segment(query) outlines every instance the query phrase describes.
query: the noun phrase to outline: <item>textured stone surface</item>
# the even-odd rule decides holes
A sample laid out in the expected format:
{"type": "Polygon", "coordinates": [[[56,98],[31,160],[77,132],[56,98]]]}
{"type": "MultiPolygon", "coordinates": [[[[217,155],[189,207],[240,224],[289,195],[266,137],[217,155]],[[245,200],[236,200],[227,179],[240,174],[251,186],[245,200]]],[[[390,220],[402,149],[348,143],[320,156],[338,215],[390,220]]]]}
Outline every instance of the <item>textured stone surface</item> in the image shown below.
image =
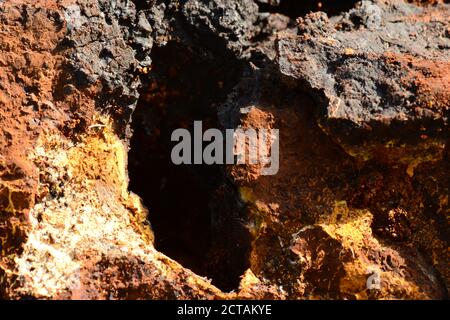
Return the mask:
{"type": "Polygon", "coordinates": [[[299,20],[299,36],[281,40],[279,44],[281,72],[297,79],[306,80],[308,87],[317,91],[316,99],[318,106],[317,114],[323,127],[350,153],[366,159],[383,152],[389,160],[414,161],[421,157],[441,159],[448,138],[449,92],[449,51],[448,22],[450,13],[445,6],[431,9],[404,4],[386,4],[363,1],[358,7],[340,17],[329,19],[324,15],[315,13],[299,20]]]}
{"type": "MultiPolygon", "coordinates": [[[[449,5],[441,1],[362,1],[346,12],[323,1],[328,14],[315,12],[317,3],[286,16],[283,11],[290,0],[273,1],[51,0],[13,0],[0,2],[0,298],[87,299],[287,299],[390,299],[447,299],[450,276],[448,263],[449,169],[449,5]],[[154,108],[141,118],[143,127],[135,136],[153,139],[158,133],[168,105],[177,107],[180,100],[199,104],[211,114],[217,113],[222,128],[280,128],[280,170],[276,176],[261,176],[258,166],[246,164],[219,169],[223,180],[205,207],[210,207],[215,252],[208,253],[209,266],[226,278],[228,274],[242,272],[233,291],[219,289],[214,283],[224,279],[207,279],[155,249],[155,235],[152,230],[152,213],[129,188],[128,151],[132,133],[130,121],[136,106],[148,105],[154,108]],[[374,275],[380,276],[380,288],[367,288],[367,280],[374,275]]],[[[182,125],[183,119],[174,118],[171,122],[182,125]]],[[[153,148],[142,148],[151,155],[153,148]]]]}

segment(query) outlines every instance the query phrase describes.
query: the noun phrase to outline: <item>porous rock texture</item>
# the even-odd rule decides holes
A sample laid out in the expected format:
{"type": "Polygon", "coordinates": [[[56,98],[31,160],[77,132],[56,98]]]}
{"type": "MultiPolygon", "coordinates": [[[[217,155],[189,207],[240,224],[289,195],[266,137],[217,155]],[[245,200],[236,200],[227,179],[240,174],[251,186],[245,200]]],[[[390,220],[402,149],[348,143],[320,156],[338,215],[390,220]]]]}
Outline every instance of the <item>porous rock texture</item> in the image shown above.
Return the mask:
{"type": "MultiPolygon", "coordinates": [[[[450,6],[444,1],[423,1],[379,0],[354,2],[350,10],[323,1],[330,14],[316,11],[322,6],[303,7],[287,16],[281,8],[291,1],[217,0],[10,0],[0,1],[0,298],[81,299],[396,299],[447,299],[449,284],[449,132],[448,128],[450,81],[450,6]],[[224,184],[217,192],[222,203],[210,203],[216,223],[217,253],[226,266],[218,266],[224,276],[235,271],[231,261],[241,260],[244,269],[235,290],[222,290],[202,274],[197,274],[154,248],[151,213],[128,187],[127,153],[130,146],[132,115],[140,98],[176,96],[178,91],[156,86],[150,96],[145,90],[155,68],[152,53],[170,45],[184,50],[223,73],[212,108],[222,128],[278,128],[280,132],[280,170],[275,176],[262,176],[258,167],[250,164],[230,165],[223,169],[224,184]],[[235,239],[247,238],[246,253],[236,249],[235,239]],[[381,282],[374,288],[366,284],[375,274],[381,282]],[[226,228],[237,218],[244,228],[226,228]]],[[[200,89],[191,95],[209,95],[200,89]]],[[[176,66],[180,61],[163,61],[176,66]]]]}

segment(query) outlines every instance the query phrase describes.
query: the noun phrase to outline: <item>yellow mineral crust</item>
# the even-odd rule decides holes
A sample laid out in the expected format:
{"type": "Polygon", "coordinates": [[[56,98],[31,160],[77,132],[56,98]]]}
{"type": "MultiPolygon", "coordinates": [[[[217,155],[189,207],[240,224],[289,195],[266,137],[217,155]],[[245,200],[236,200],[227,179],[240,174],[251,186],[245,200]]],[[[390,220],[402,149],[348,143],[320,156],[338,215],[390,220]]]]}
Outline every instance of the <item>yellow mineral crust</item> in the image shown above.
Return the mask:
{"type": "MultiPolygon", "coordinates": [[[[146,222],[147,212],[137,196],[127,191],[128,185],[126,169],[127,153],[126,147],[114,133],[108,118],[99,118],[103,125],[85,135],[80,143],[73,143],[56,132],[46,132],[41,135],[39,141],[30,158],[38,166],[42,179],[39,185],[39,193],[43,198],[30,211],[31,225],[27,240],[23,246],[23,252],[15,257],[16,268],[12,272],[20,283],[20,287],[16,291],[17,296],[30,295],[41,298],[52,298],[66,295],[83,298],[84,275],[89,267],[89,256],[103,256],[109,259],[120,259],[132,256],[145,264],[150,264],[157,278],[164,282],[164,278],[176,285],[177,273],[190,273],[172,260],[155,251],[152,244],[154,235],[146,222]]],[[[206,281],[191,273],[188,277],[190,285],[206,292],[220,293],[206,281]]],[[[131,273],[136,271],[126,270],[131,273]]]]}

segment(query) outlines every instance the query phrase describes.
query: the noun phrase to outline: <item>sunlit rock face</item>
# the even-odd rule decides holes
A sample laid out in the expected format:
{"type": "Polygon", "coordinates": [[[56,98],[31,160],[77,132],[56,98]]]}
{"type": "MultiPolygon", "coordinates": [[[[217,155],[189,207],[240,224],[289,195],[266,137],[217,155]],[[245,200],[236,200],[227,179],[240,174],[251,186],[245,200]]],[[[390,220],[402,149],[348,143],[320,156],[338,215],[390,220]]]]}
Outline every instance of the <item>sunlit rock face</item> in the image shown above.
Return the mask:
{"type": "Polygon", "coordinates": [[[449,86],[450,6],[442,1],[352,1],[337,5],[334,1],[260,0],[225,0],[203,1],[10,0],[0,2],[0,293],[1,299],[366,299],[447,299],[450,274],[448,263],[449,227],[449,86]],[[274,175],[262,175],[260,166],[250,163],[231,165],[174,165],[170,156],[172,131],[178,128],[192,129],[193,121],[202,121],[204,129],[279,129],[279,171],[274,175]]]}

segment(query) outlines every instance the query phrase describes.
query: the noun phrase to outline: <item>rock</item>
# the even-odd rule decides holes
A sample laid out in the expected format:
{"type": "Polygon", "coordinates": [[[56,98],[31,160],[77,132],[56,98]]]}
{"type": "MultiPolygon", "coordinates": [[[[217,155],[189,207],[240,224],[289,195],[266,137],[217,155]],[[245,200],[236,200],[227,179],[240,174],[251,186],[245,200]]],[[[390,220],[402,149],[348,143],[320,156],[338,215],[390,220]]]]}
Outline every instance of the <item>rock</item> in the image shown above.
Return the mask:
{"type": "Polygon", "coordinates": [[[108,0],[20,0],[0,2],[0,299],[443,299],[447,298],[450,276],[448,264],[449,160],[449,5],[441,1],[366,1],[337,6],[324,1],[324,12],[314,12],[317,2],[304,4],[297,11],[285,14],[291,0],[138,1],[108,0]],[[207,127],[279,129],[280,165],[276,175],[262,175],[261,165],[249,163],[201,169],[191,167],[174,169],[162,160],[171,147],[169,127],[188,127],[198,115],[207,127]],[[175,205],[176,212],[161,218],[163,208],[149,201],[148,192],[175,205]],[[189,190],[181,196],[175,192],[178,184],[189,190]],[[135,194],[139,182],[147,192],[135,194]]]}
{"type": "Polygon", "coordinates": [[[313,91],[318,105],[316,112],[318,120],[323,129],[350,154],[365,160],[381,154],[389,161],[410,163],[415,158],[442,159],[446,141],[449,137],[448,124],[449,107],[448,52],[449,38],[445,36],[449,14],[448,6],[443,6],[438,9],[422,8],[403,3],[383,3],[363,1],[358,7],[343,15],[329,20],[323,14],[319,16],[314,13],[299,20],[300,35],[281,39],[278,46],[280,70],[287,76],[304,81],[306,86],[313,91]]]}

